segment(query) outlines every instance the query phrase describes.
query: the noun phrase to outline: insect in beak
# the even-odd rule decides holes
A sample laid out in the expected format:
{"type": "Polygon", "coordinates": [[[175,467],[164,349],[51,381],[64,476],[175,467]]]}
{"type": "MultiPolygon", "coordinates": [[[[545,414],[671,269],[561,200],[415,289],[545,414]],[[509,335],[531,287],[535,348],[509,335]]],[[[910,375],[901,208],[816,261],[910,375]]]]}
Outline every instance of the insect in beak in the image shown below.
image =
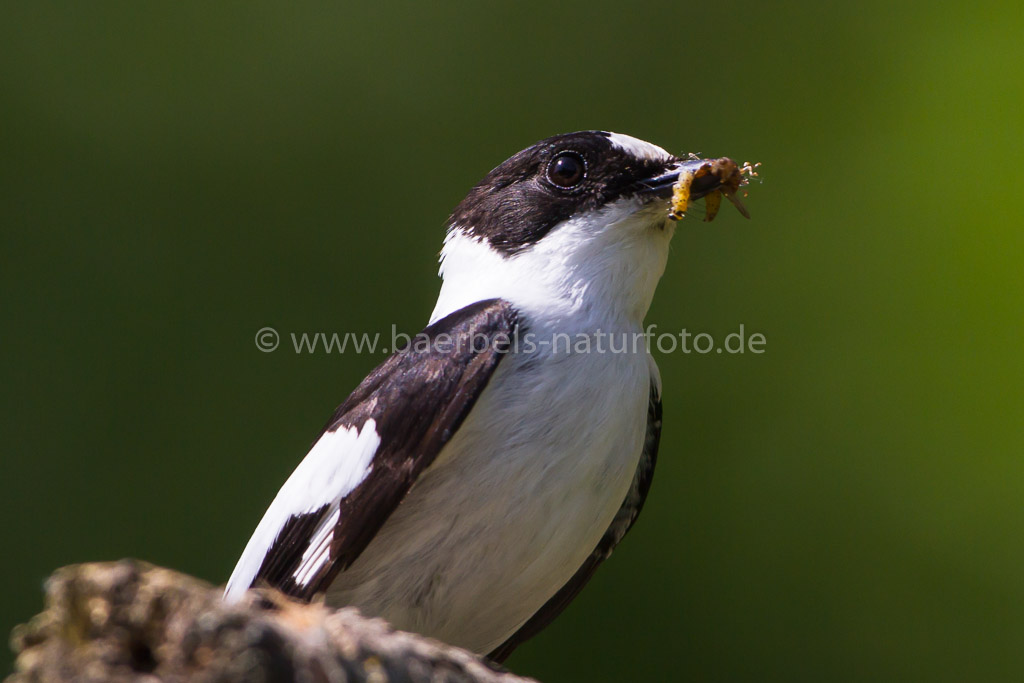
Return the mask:
{"type": "Polygon", "coordinates": [[[741,166],[728,157],[713,159],[706,159],[693,158],[680,164],[678,178],[674,184],[669,219],[680,221],[686,214],[692,201],[704,197],[706,212],[704,221],[709,222],[714,219],[720,208],[722,195],[729,200],[745,218],[750,218],[749,212],[736,195],[740,187],[748,185],[751,177],[758,176],[757,169],[761,163],[750,164],[748,161],[741,166]]]}

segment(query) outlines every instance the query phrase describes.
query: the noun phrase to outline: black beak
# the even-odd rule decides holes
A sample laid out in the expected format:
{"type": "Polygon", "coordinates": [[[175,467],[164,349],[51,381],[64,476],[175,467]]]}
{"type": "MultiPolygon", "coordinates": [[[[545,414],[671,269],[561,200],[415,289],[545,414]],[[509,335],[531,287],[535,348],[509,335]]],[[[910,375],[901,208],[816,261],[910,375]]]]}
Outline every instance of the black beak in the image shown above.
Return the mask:
{"type": "Polygon", "coordinates": [[[640,183],[639,195],[673,200],[669,217],[679,221],[687,212],[692,201],[706,197],[706,212],[704,220],[709,222],[714,219],[723,196],[731,202],[744,217],[750,217],[741,200],[736,196],[739,188],[748,183],[746,173],[756,175],[755,166],[745,164],[742,168],[728,156],[715,159],[686,159],[675,163],[665,172],[640,183]]]}
{"type": "MultiPolygon", "coordinates": [[[[641,182],[639,194],[666,199],[673,197],[673,187],[678,180],[681,172],[687,170],[695,174],[703,166],[708,164],[710,160],[702,159],[689,159],[678,162],[670,167],[666,172],[641,182]]],[[[712,172],[694,178],[690,188],[690,200],[701,198],[723,186],[722,179],[712,172]]]]}

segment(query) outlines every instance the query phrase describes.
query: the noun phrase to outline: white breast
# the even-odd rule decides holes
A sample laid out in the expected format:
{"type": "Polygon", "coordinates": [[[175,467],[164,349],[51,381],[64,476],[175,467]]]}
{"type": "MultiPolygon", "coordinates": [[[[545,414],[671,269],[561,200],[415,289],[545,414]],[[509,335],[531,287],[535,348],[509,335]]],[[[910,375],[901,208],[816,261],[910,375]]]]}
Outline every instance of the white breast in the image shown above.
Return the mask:
{"type": "Polygon", "coordinates": [[[626,495],[642,450],[650,379],[647,352],[637,354],[511,355],[504,360],[467,420],[352,567],[338,577],[328,592],[328,603],[361,606],[367,613],[382,616],[398,627],[418,631],[481,653],[498,646],[565,584],[597,544],[626,495]]]}
{"type": "Polygon", "coordinates": [[[501,644],[569,580],[600,540],[626,496],[642,451],[653,362],[642,343],[635,353],[566,353],[564,345],[553,354],[554,335],[604,334],[638,334],[665,264],[672,232],[663,208],[627,198],[600,211],[569,219],[531,248],[513,256],[497,253],[484,242],[453,229],[443,250],[443,284],[432,321],[483,298],[503,298],[517,307],[526,330],[542,345],[530,354],[525,346],[505,357],[466,420],[353,565],[338,576],[327,592],[330,605],[354,604],[395,624],[484,654],[501,644]]]}

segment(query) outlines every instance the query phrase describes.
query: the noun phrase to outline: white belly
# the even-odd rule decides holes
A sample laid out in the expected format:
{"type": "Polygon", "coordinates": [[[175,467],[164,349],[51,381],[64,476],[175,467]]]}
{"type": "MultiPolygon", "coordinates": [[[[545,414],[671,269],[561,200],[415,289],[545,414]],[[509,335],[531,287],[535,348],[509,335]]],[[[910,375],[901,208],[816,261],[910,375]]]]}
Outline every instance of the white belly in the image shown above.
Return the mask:
{"type": "Polygon", "coordinates": [[[624,499],[638,463],[645,432],[650,375],[649,357],[642,353],[598,353],[527,358],[513,353],[506,357],[461,428],[415,485],[357,561],[331,584],[327,598],[331,606],[354,605],[370,615],[384,617],[398,628],[420,632],[483,654],[501,644],[567,582],[597,544],[624,499]]]}

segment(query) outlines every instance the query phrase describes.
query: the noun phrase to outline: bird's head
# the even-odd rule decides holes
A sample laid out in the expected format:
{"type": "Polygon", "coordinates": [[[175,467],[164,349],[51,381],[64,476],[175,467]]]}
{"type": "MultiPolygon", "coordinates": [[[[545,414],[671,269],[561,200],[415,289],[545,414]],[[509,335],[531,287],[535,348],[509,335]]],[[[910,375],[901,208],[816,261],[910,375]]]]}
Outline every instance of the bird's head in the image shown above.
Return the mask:
{"type": "MultiPolygon", "coordinates": [[[[599,131],[584,131],[547,138],[512,156],[485,176],[452,212],[442,256],[441,274],[444,280],[432,321],[478,300],[501,297],[534,316],[602,323],[640,324],[650,305],[656,285],[665,268],[674,222],[669,219],[669,205],[679,172],[695,161],[676,157],[660,147],[626,135],[599,131]]],[[[693,199],[716,189],[716,178],[704,180],[693,199]]]]}

